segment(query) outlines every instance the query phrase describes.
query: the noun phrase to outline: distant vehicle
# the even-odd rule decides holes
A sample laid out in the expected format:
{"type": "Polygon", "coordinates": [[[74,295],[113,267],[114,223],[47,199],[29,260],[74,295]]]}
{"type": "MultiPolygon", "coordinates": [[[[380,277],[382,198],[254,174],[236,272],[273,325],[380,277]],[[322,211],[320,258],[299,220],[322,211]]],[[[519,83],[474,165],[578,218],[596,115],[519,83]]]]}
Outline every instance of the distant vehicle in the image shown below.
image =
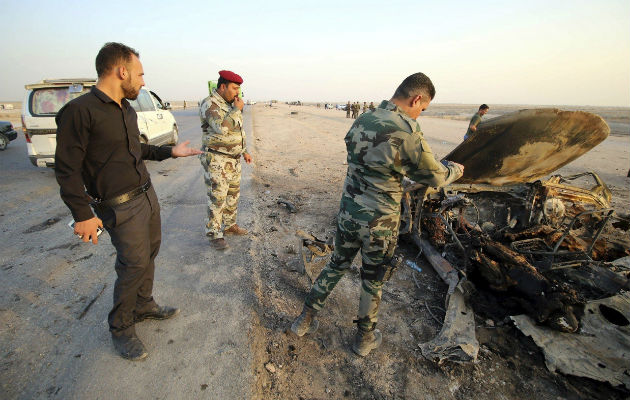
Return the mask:
{"type": "Polygon", "coordinates": [[[9,143],[17,138],[17,131],[15,131],[11,122],[7,121],[0,121],[0,150],[5,150],[9,143]]]}
{"type": "MultiPolygon", "coordinates": [[[[40,167],[54,167],[54,157],[56,146],[56,128],[55,117],[58,111],[69,101],[90,91],[97,82],[93,79],[59,79],[55,80],[46,80],[25,86],[26,92],[22,107],[22,125],[27,143],[28,156],[33,165],[40,167]]],[[[128,101],[137,113],[141,142],[158,145],[167,144],[176,144],[178,139],[178,129],[175,119],[169,110],[170,104],[161,100],[157,95],[146,88],[142,88],[137,99],[128,101]]]]}
{"type": "Polygon", "coordinates": [[[337,104],[336,107],[336,109],[345,111],[346,109],[346,104],[337,104]]]}

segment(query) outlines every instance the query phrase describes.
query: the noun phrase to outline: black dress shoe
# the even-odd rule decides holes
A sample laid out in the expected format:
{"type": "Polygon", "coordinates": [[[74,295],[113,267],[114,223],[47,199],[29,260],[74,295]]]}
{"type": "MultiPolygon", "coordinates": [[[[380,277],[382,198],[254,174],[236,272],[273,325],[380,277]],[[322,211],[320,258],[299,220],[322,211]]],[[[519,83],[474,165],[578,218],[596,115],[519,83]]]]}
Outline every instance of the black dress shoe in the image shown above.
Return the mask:
{"type": "Polygon", "coordinates": [[[156,306],[148,310],[135,314],[135,322],[139,322],[147,319],[151,319],[162,320],[171,318],[175,316],[180,312],[179,308],[172,307],[166,306],[156,306]]]}
{"type": "Polygon", "coordinates": [[[133,361],[138,361],[143,359],[147,357],[148,353],[145,347],[142,342],[134,332],[133,334],[129,335],[119,335],[121,336],[112,335],[112,338],[114,346],[119,355],[124,358],[133,361]]]}

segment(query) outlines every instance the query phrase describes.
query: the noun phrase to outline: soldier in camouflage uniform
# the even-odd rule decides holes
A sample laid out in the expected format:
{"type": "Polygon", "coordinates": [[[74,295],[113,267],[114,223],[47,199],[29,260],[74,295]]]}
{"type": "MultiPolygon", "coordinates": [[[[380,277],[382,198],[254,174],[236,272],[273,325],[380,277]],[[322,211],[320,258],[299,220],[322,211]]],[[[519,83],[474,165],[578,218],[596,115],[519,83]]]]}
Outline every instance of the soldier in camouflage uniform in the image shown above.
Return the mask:
{"type": "Polygon", "coordinates": [[[363,105],[363,109],[362,114],[366,113],[368,109],[368,107],[367,102],[364,102],[363,105]]]}
{"type": "Polygon", "coordinates": [[[397,242],[402,194],[402,179],[406,176],[418,182],[434,187],[445,185],[461,177],[463,173],[463,166],[449,161],[446,166],[436,160],[422,133],[416,118],[426,109],[435,94],[435,90],[429,78],[420,72],[407,77],[397,89],[392,99],[381,103],[375,111],[363,114],[353,125],[345,137],[348,167],[339,209],[334,251],[330,260],[318,276],[305,300],[304,309],[291,326],[291,330],[299,336],[314,332],[319,325],[315,314],[323,308],[325,300],[350,266],[356,254],[361,251],[362,259],[361,276],[362,282],[357,322],[358,331],[352,346],[354,353],[364,356],[380,345],[382,337],[379,331],[375,329],[383,282],[389,278],[393,270],[392,261],[397,242]]]}
{"type": "Polygon", "coordinates": [[[358,113],[360,109],[360,106],[358,102],[354,102],[352,106],[352,118],[355,119],[358,117],[358,113]]]}
{"type": "Polygon", "coordinates": [[[369,109],[370,111],[374,111],[375,109],[374,103],[372,102],[370,102],[369,109]]]}
{"type": "Polygon", "coordinates": [[[481,121],[482,117],[488,112],[489,106],[483,103],[479,108],[477,113],[474,114],[470,121],[468,129],[464,137],[464,141],[465,140],[472,136],[476,133],[477,127],[481,121]]]}
{"type": "Polygon", "coordinates": [[[199,109],[202,126],[202,149],[205,153],[200,156],[202,166],[204,170],[204,180],[207,187],[208,205],[205,232],[214,248],[222,250],[228,247],[223,235],[227,234],[244,235],[249,232],[236,224],[237,208],[240,192],[241,166],[241,154],[248,165],[252,161],[251,157],[247,152],[242,118],[243,100],[238,96],[240,85],[243,81],[241,77],[231,71],[219,71],[220,77],[217,84],[217,88],[212,90],[212,94],[202,101],[199,109]]]}
{"type": "Polygon", "coordinates": [[[348,101],[346,105],[346,118],[350,118],[351,114],[351,103],[348,101]]]}

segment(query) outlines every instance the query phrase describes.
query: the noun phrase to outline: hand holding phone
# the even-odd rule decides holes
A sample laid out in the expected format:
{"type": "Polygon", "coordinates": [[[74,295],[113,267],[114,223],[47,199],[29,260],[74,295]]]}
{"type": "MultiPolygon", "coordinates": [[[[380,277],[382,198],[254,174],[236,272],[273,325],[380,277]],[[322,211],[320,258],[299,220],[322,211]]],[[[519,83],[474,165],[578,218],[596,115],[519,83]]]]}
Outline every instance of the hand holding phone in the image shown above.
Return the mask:
{"type": "Polygon", "coordinates": [[[98,237],[103,231],[103,227],[102,220],[96,217],[84,221],[76,222],[72,219],[68,224],[68,226],[73,229],[75,235],[76,235],[86,243],[90,241],[94,244],[98,244],[98,237]]]}

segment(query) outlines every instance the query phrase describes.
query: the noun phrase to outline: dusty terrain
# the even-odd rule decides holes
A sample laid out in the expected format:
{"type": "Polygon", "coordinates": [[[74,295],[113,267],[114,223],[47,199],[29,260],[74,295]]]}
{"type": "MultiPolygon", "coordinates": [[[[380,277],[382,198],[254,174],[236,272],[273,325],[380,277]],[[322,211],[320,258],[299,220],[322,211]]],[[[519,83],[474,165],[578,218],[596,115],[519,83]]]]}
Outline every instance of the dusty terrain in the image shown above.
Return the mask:
{"type": "MultiPolygon", "coordinates": [[[[356,329],[352,322],[356,315],[359,289],[358,269],[354,269],[343,279],[328,300],[327,309],[321,315],[320,329],[311,337],[298,338],[285,332],[290,321],[301,311],[302,301],[310,286],[310,279],[300,271],[299,256],[292,253],[298,243],[295,233],[299,228],[323,239],[334,235],[334,221],[346,168],[343,138],[352,122],[344,112],[305,106],[299,107],[255,105],[253,111],[256,163],[254,174],[257,229],[263,238],[254,244],[259,273],[258,294],[261,304],[258,323],[254,323],[256,360],[254,367],[258,377],[257,393],[260,398],[440,398],[484,398],[493,399],[520,398],[524,395],[545,399],[568,398],[622,398],[626,395],[603,384],[551,374],[545,367],[542,354],[533,343],[508,324],[489,325],[478,319],[477,335],[482,345],[478,364],[437,366],[421,356],[417,345],[434,337],[442,326],[445,286],[420,257],[417,261],[423,270],[420,275],[405,267],[385,286],[379,326],[385,336],[382,348],[365,359],[357,358],[348,346],[356,329]],[[276,202],[279,198],[294,202],[299,211],[293,215],[276,202]],[[272,373],[262,366],[273,364],[272,373]]],[[[625,178],[628,164],[630,137],[611,137],[592,151],[558,172],[570,174],[592,169],[601,174],[614,192],[616,207],[628,212],[629,178],[625,178]]],[[[436,155],[443,156],[459,143],[468,122],[421,117],[420,123],[436,155]]],[[[416,249],[404,243],[398,251],[413,259],[416,249]]]]}
{"type": "MultiPolygon", "coordinates": [[[[0,154],[0,239],[0,383],[4,398],[221,398],[321,399],[328,398],[387,399],[514,399],[532,396],[541,399],[626,398],[628,393],[597,382],[553,374],[545,368],[542,352],[510,324],[499,320],[493,327],[478,317],[476,334],[482,345],[478,364],[438,366],[422,357],[417,346],[435,336],[443,319],[445,286],[420,257],[416,260],[423,273],[402,267],[385,287],[379,325],[384,335],[383,346],[364,360],[350,352],[359,293],[358,269],[349,272],[330,297],[318,331],[310,337],[297,338],[284,331],[299,312],[311,281],[300,269],[296,232],[301,229],[323,239],[333,235],[335,217],[346,168],[343,138],[352,122],[342,111],[260,104],[246,107],[245,120],[254,167],[244,167],[239,222],[252,231],[248,237],[229,240],[232,247],[223,254],[212,251],[202,236],[205,196],[198,160],[192,159],[147,163],[162,206],[163,242],[157,265],[155,295],[159,302],[179,305],[183,312],[175,320],[142,322],[137,329],[151,353],[145,362],[130,363],[114,355],[105,323],[112,296],[114,250],[105,234],[97,246],[79,244],[65,225],[71,216],[60,199],[52,171],[33,167],[27,159],[23,135],[0,154]],[[277,203],[280,198],[296,204],[296,214],[277,203]]],[[[612,135],[594,150],[558,171],[566,175],[594,169],[613,190],[615,208],[626,213],[630,210],[630,178],[625,178],[630,158],[630,136],[612,135]]],[[[468,121],[421,116],[420,123],[437,157],[444,156],[460,142],[468,121]]],[[[175,111],[182,138],[200,144],[198,116],[195,108],[175,111]]],[[[413,260],[418,251],[404,243],[398,250],[413,260]]]]}

